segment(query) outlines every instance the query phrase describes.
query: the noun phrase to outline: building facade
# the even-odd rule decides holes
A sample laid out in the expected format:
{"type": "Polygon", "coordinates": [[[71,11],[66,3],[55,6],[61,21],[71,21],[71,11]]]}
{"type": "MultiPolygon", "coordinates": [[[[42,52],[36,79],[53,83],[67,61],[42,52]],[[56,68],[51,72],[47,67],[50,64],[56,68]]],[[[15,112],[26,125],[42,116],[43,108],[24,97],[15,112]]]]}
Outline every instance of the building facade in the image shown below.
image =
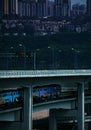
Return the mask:
{"type": "Polygon", "coordinates": [[[70,16],[71,5],[71,1],[69,0],[55,0],[55,15],[58,16],[62,17],[69,16],[70,16]]]}
{"type": "Polygon", "coordinates": [[[54,15],[54,2],[52,1],[48,1],[48,7],[47,11],[48,9],[47,13],[49,17],[53,17],[54,15]]]}
{"type": "Polygon", "coordinates": [[[9,14],[14,14],[18,15],[18,0],[9,0],[10,4],[9,2],[10,7],[9,10],[9,14]]]}
{"type": "Polygon", "coordinates": [[[33,0],[35,1],[31,1],[31,10],[32,8],[31,12],[31,16],[34,17],[43,17],[47,16],[48,0],[33,0]]]}
{"type": "Polygon", "coordinates": [[[0,0],[0,17],[4,15],[8,15],[15,14],[13,15],[18,14],[18,0],[0,0]]]}
{"type": "Polygon", "coordinates": [[[20,17],[25,16],[31,17],[29,16],[31,15],[30,12],[31,12],[30,9],[31,8],[30,5],[30,1],[28,0],[18,0],[18,14],[20,17]]]}
{"type": "Polygon", "coordinates": [[[24,17],[22,16],[29,17],[36,17],[41,18],[49,16],[54,16],[63,17],[70,16],[71,6],[71,0],[54,0],[54,2],[49,0],[0,0],[0,16],[5,15],[16,15],[20,17],[24,17]]]}
{"type": "Polygon", "coordinates": [[[84,4],[78,5],[80,4],[74,4],[72,7],[72,15],[75,16],[80,16],[85,15],[86,11],[86,5],[84,4]]]}
{"type": "Polygon", "coordinates": [[[4,14],[7,15],[9,14],[9,0],[4,0],[4,14]]]}

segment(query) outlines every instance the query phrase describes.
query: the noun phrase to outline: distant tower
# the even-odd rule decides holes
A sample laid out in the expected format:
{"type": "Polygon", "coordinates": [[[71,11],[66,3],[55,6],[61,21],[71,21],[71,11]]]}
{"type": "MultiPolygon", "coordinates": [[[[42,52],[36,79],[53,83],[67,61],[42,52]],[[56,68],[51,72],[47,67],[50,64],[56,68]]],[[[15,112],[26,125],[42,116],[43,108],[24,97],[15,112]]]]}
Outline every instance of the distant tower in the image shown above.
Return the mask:
{"type": "Polygon", "coordinates": [[[71,4],[70,0],[63,0],[62,3],[62,16],[70,16],[71,4]]]}
{"type": "Polygon", "coordinates": [[[62,17],[69,16],[70,16],[71,4],[71,0],[55,0],[55,11],[56,9],[55,15],[58,16],[62,17]]]}
{"type": "Polygon", "coordinates": [[[8,16],[9,12],[9,0],[4,0],[4,14],[7,14],[8,16]]]}
{"type": "Polygon", "coordinates": [[[48,16],[54,16],[54,1],[48,1],[48,5],[47,12],[48,10],[47,14],[48,12],[48,16]]]}
{"type": "Polygon", "coordinates": [[[9,0],[9,13],[12,14],[18,14],[18,0],[9,0]]]}
{"type": "Polygon", "coordinates": [[[47,16],[48,11],[47,13],[48,7],[48,0],[38,0],[37,3],[37,12],[36,12],[38,17],[43,17],[47,16]]]}
{"type": "Polygon", "coordinates": [[[87,15],[90,16],[91,16],[91,0],[87,0],[87,15]]]}
{"type": "Polygon", "coordinates": [[[55,0],[55,16],[62,16],[61,14],[62,10],[61,12],[62,3],[62,0],[55,0]]]}
{"type": "Polygon", "coordinates": [[[32,0],[30,1],[31,11],[31,16],[34,17],[43,17],[47,16],[48,11],[47,13],[48,4],[48,0],[32,0]]]}
{"type": "Polygon", "coordinates": [[[4,0],[4,14],[10,15],[11,14],[18,14],[18,0],[4,0]]]}
{"type": "Polygon", "coordinates": [[[36,1],[34,0],[18,0],[18,7],[17,5],[18,10],[18,14],[20,17],[25,16],[26,18],[26,16],[30,17],[32,9],[32,4],[36,1]]]}

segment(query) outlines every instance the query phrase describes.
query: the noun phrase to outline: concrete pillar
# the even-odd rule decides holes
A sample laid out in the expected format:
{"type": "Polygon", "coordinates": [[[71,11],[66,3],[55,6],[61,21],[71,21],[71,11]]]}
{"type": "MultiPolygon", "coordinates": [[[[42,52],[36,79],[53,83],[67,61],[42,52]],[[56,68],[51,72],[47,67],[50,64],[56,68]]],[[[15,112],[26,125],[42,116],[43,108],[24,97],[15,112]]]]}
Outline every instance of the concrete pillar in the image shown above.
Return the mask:
{"type": "Polygon", "coordinates": [[[21,124],[23,125],[21,127],[23,128],[20,130],[32,130],[32,87],[28,87],[30,88],[27,87],[25,88],[24,89],[24,102],[23,115],[22,119],[23,119],[21,124]]]}
{"type": "Polygon", "coordinates": [[[79,83],[78,86],[78,130],[84,130],[84,83],[79,83]]]}
{"type": "MultiPolygon", "coordinates": [[[[87,103],[89,104],[86,104],[86,108],[87,116],[91,116],[91,103],[87,103]]],[[[88,124],[88,130],[91,130],[91,122],[86,123],[88,124]]]]}
{"type": "MultiPolygon", "coordinates": [[[[88,113],[91,117],[91,104],[90,102],[89,107],[88,113]]],[[[88,126],[88,130],[91,130],[91,122],[89,122],[88,126]]]]}
{"type": "Polygon", "coordinates": [[[57,123],[55,114],[54,110],[51,109],[49,115],[49,130],[57,130],[57,123]]]}

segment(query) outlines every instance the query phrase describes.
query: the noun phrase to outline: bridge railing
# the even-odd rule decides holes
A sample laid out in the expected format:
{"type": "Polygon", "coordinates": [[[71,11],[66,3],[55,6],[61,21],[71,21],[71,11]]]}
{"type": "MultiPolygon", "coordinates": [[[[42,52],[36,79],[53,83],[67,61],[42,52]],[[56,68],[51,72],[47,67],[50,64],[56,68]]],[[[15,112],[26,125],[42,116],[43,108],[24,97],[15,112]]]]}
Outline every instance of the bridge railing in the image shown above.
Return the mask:
{"type": "Polygon", "coordinates": [[[13,70],[8,70],[6,71],[0,71],[0,78],[11,78],[9,77],[14,78],[12,77],[16,78],[14,77],[18,78],[16,77],[22,77],[20,78],[25,77],[43,77],[58,76],[82,76],[87,75],[91,76],[91,70],[33,70],[27,71],[19,70],[21,71],[13,70]]]}

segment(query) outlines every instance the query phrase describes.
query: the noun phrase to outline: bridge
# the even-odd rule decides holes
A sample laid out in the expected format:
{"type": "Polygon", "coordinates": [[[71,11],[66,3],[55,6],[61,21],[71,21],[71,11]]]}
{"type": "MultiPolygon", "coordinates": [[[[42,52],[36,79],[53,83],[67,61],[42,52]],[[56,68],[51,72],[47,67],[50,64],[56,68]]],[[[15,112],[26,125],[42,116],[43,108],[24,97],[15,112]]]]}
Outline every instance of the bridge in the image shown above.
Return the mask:
{"type": "MultiPolygon", "coordinates": [[[[24,88],[24,99],[23,116],[23,121],[21,121],[21,123],[16,126],[18,126],[18,130],[22,129],[23,130],[27,129],[28,130],[32,130],[32,110],[33,112],[32,105],[32,88],[37,85],[43,85],[47,84],[56,83],[60,84],[64,87],[67,87],[72,88],[77,87],[78,93],[78,95],[77,108],[76,108],[75,108],[74,104],[75,98],[73,101],[72,100],[72,99],[69,100],[69,104],[74,107],[74,109],[75,109],[77,109],[77,111],[78,130],[84,130],[84,121],[85,117],[84,113],[85,113],[84,107],[85,101],[84,94],[84,90],[86,87],[88,82],[91,82],[91,70],[87,70],[83,69],[85,70],[43,70],[25,71],[15,71],[11,70],[5,71],[0,71],[0,87],[1,91],[3,88],[11,88],[20,87],[24,88]],[[72,101],[74,103],[71,103],[71,102],[72,101]]],[[[59,102],[52,102],[40,105],[34,105],[34,111],[45,108],[43,106],[45,105],[46,107],[53,108],[54,105],[51,104],[54,104],[58,106],[58,109],[60,105],[64,105],[65,101],[64,100],[62,104],[62,100],[59,102]]],[[[56,124],[55,122],[54,125],[52,125],[53,123],[51,123],[56,121],[55,120],[54,118],[50,118],[50,130],[56,130],[56,124]]],[[[67,102],[68,98],[66,101],[66,106],[67,106],[67,102]]],[[[86,100],[90,100],[90,98],[86,100]]],[[[22,112],[18,111],[20,112],[19,114],[22,112]]],[[[65,108],[67,109],[69,108],[65,108]]],[[[12,128],[14,128],[13,126],[12,128]]],[[[53,117],[53,114],[52,115],[53,117]]]]}
{"type": "Polygon", "coordinates": [[[19,77],[23,78],[27,78],[30,77],[28,78],[33,77],[54,77],[63,76],[61,77],[66,76],[91,76],[91,70],[87,69],[89,70],[81,69],[83,70],[35,70],[31,71],[33,70],[29,71],[30,70],[26,71],[19,70],[19,71],[12,70],[10,71],[11,70],[4,71],[0,71],[0,78],[19,78],[19,77]]]}

